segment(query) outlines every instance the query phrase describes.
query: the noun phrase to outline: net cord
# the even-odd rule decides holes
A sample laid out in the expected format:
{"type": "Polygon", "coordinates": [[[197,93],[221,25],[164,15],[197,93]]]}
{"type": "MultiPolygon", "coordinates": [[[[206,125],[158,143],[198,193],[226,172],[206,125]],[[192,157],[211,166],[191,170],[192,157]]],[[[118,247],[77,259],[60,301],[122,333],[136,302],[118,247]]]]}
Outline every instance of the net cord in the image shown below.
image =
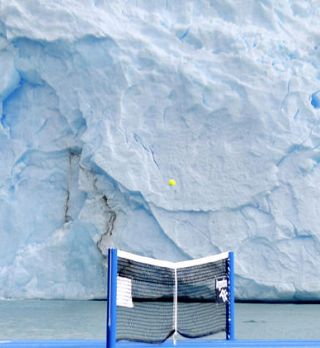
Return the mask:
{"type": "Polygon", "coordinates": [[[194,266],[201,265],[211,262],[215,262],[221,260],[227,259],[230,253],[228,252],[221,253],[217,255],[209,256],[194,260],[190,260],[178,262],[173,262],[162,260],[155,259],[138,255],[123,251],[118,249],[118,256],[123,258],[142,263],[157,266],[164,267],[172,269],[177,269],[194,266]]]}

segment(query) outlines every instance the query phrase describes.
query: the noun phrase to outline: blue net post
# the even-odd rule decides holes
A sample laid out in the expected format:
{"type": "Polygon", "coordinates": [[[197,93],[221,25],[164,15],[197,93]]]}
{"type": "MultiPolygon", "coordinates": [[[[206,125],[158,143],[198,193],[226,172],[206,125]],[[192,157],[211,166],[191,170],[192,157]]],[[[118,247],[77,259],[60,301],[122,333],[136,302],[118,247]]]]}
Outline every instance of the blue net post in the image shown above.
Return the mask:
{"type": "Polygon", "coordinates": [[[117,308],[116,305],[117,283],[117,249],[108,249],[108,283],[107,314],[107,343],[106,348],[116,348],[116,312],[117,308]]]}
{"type": "Polygon", "coordinates": [[[235,305],[234,284],[234,254],[233,252],[229,252],[228,263],[228,286],[229,300],[227,306],[227,322],[226,339],[229,340],[234,340],[235,338],[235,305]]]}

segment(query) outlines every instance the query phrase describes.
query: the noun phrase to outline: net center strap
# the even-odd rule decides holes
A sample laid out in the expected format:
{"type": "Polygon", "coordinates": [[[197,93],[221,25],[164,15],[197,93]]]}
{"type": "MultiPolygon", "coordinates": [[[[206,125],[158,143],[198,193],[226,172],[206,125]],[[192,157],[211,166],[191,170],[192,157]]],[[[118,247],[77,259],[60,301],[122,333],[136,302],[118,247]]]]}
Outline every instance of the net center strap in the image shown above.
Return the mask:
{"type": "Polygon", "coordinates": [[[178,332],[178,283],[177,268],[175,268],[174,271],[174,282],[175,286],[174,293],[174,318],[173,316],[174,327],[173,342],[175,346],[178,332]]]}

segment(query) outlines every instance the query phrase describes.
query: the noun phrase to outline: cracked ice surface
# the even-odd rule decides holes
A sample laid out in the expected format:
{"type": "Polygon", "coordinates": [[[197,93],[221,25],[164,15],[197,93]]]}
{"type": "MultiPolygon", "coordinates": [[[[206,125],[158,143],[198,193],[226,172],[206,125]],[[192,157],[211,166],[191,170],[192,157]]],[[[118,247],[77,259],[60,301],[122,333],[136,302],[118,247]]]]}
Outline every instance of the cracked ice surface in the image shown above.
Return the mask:
{"type": "Polygon", "coordinates": [[[105,293],[104,253],[109,245],[156,258],[175,260],[199,257],[231,249],[236,252],[237,294],[238,299],[320,300],[320,201],[320,121],[320,64],[319,7],[312,1],[172,1],[80,1],[70,0],[42,3],[35,0],[1,0],[0,8],[0,298],[103,298],[105,293]],[[167,184],[168,178],[176,178],[177,186],[171,189],[167,184]]]}

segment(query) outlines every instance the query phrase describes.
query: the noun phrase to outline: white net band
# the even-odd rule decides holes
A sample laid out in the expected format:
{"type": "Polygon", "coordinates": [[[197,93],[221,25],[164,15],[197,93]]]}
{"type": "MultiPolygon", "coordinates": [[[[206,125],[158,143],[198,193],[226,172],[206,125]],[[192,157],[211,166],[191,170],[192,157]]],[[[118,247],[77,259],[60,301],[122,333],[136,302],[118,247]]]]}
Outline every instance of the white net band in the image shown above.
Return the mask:
{"type": "Polygon", "coordinates": [[[128,252],[123,251],[118,249],[118,257],[122,257],[136,262],[143,263],[150,265],[169,268],[175,270],[173,269],[178,269],[188,267],[198,266],[212,262],[228,259],[229,253],[225,252],[215,255],[205,257],[194,260],[190,260],[178,262],[173,262],[151,258],[133,254],[128,252]]]}

